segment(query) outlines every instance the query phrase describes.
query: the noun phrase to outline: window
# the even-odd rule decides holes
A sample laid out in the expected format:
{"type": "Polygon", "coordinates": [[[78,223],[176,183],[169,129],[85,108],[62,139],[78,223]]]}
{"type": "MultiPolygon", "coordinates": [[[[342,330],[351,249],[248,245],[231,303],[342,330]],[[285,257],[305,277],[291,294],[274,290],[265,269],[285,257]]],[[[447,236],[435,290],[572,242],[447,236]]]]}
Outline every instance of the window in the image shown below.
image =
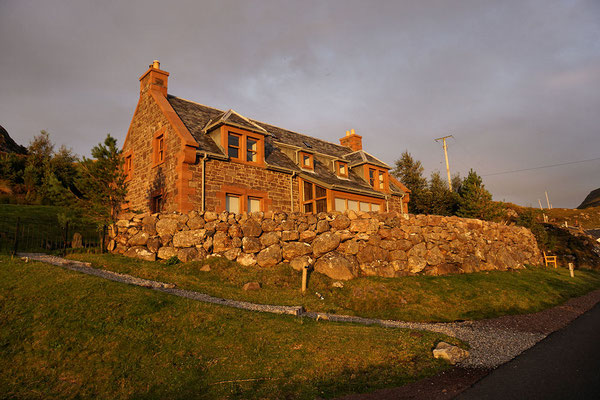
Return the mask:
{"type": "Polygon", "coordinates": [[[327,189],[309,182],[305,181],[303,183],[303,212],[308,213],[316,213],[323,212],[327,211],[327,189]]]}
{"type": "Polygon", "coordinates": [[[240,213],[240,202],[241,196],[233,194],[226,194],[226,211],[234,213],[240,213]]]}
{"type": "Polygon", "coordinates": [[[216,195],[218,202],[217,211],[226,211],[234,213],[254,212],[261,211],[267,211],[270,204],[270,200],[267,192],[258,191],[256,190],[243,187],[228,185],[223,185],[216,195]]]}
{"type": "Polygon", "coordinates": [[[376,212],[380,211],[381,207],[379,203],[374,203],[367,200],[369,199],[361,200],[353,200],[345,198],[339,197],[335,197],[334,202],[336,211],[345,211],[349,210],[358,211],[367,211],[376,212]]]}
{"type": "Polygon", "coordinates": [[[375,188],[375,175],[376,171],[373,169],[369,169],[369,184],[373,187],[375,188]]]}
{"type": "Polygon", "coordinates": [[[337,175],[340,177],[348,177],[348,170],[347,163],[339,161],[336,161],[337,169],[337,175]]]}
{"type": "Polygon", "coordinates": [[[161,131],[155,134],[153,141],[153,161],[154,165],[158,165],[165,161],[165,153],[166,149],[165,144],[165,138],[164,131],[161,131]]]}
{"type": "Polygon", "coordinates": [[[300,152],[299,154],[300,160],[300,166],[304,169],[314,170],[314,159],[312,154],[304,152],[300,152]]]}
{"type": "Polygon", "coordinates": [[[125,179],[127,180],[131,179],[132,175],[132,155],[130,154],[125,157],[124,167],[125,179]]]}
{"type": "Polygon", "coordinates": [[[161,212],[164,204],[163,203],[163,198],[162,194],[160,194],[152,197],[151,202],[151,211],[152,213],[156,213],[161,212]]]}
{"type": "Polygon", "coordinates": [[[228,135],[228,156],[233,159],[240,159],[240,140],[241,136],[236,134],[230,133],[228,135]]]}
{"type": "Polygon", "coordinates": [[[256,212],[261,210],[261,199],[259,198],[252,197],[248,197],[247,208],[247,212],[256,212]]]}
{"type": "Polygon", "coordinates": [[[262,164],[264,159],[264,138],[259,135],[253,135],[246,131],[230,127],[223,127],[222,135],[222,147],[226,149],[228,157],[233,161],[244,163],[262,164]]]}
{"type": "Polygon", "coordinates": [[[257,162],[258,160],[258,141],[252,138],[248,137],[247,138],[247,147],[246,145],[247,151],[247,157],[246,161],[251,162],[257,162]]]}
{"type": "Polygon", "coordinates": [[[367,168],[366,171],[367,171],[368,181],[371,186],[376,190],[387,190],[387,180],[386,171],[382,169],[376,168],[367,168]]]}

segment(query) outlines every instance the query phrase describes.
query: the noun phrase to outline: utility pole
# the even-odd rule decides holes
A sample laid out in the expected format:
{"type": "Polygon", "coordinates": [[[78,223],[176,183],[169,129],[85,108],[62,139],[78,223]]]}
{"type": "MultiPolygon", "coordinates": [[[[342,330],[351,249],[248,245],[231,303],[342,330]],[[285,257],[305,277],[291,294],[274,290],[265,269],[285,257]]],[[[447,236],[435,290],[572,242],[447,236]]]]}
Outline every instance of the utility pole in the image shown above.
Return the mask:
{"type": "Polygon", "coordinates": [[[435,139],[436,143],[440,140],[444,141],[443,142],[443,146],[445,157],[448,180],[448,182],[450,191],[452,191],[452,184],[450,171],[448,158],[447,149],[446,139],[449,138],[453,138],[453,136],[452,135],[448,135],[440,138],[435,139]]]}

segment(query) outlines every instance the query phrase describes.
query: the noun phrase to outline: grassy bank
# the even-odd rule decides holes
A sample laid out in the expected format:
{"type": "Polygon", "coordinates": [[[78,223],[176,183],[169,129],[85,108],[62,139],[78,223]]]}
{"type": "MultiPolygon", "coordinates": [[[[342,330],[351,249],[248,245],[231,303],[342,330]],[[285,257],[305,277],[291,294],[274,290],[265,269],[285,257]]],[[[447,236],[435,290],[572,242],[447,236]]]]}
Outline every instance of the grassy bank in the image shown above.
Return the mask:
{"type": "Polygon", "coordinates": [[[147,262],[115,255],[78,254],[69,256],[75,259],[91,262],[94,267],[175,284],[179,287],[222,297],[266,304],[303,305],[307,310],[411,321],[447,321],[490,318],[510,314],[531,313],[559,304],[572,297],[579,296],[600,287],[600,272],[579,270],[572,279],[566,269],[549,269],[533,267],[515,271],[498,271],[436,277],[420,276],[397,278],[360,278],[345,282],[342,288],[332,287],[333,281],[324,275],[313,273],[310,278],[308,292],[304,295],[300,294],[301,273],[286,266],[281,266],[270,269],[246,268],[224,259],[213,258],[203,262],[194,262],[169,266],[161,262],[147,262]],[[242,291],[243,284],[252,281],[261,282],[262,289],[257,291],[242,291]],[[203,265],[210,265],[210,272],[201,271],[203,265]],[[324,296],[323,301],[316,293],[324,296]]]}
{"type": "Polygon", "coordinates": [[[108,399],[145,398],[219,398],[268,399],[329,397],[407,383],[447,368],[446,364],[431,357],[431,349],[440,339],[451,340],[438,334],[323,322],[243,311],[201,303],[141,288],[108,281],[36,262],[27,263],[0,256],[0,398],[104,398],[108,399]]]}

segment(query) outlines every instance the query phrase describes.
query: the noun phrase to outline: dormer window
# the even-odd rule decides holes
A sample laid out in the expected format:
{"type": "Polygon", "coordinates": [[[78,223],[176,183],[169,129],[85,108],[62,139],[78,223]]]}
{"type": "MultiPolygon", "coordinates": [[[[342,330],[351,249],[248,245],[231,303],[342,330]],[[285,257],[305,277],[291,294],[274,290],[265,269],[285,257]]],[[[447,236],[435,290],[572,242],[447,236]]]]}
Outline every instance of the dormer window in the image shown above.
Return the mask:
{"type": "Polygon", "coordinates": [[[387,178],[387,171],[379,168],[374,168],[369,166],[367,169],[368,171],[368,179],[369,183],[375,190],[384,191],[388,191],[387,178]]]}
{"type": "Polygon", "coordinates": [[[342,177],[347,178],[348,176],[348,166],[346,162],[338,161],[336,161],[337,176],[342,177]]]}
{"type": "Polygon", "coordinates": [[[259,134],[253,134],[250,132],[231,127],[223,127],[225,130],[223,134],[224,135],[224,139],[223,147],[227,149],[227,154],[231,161],[235,161],[248,164],[258,164],[262,165],[264,161],[264,137],[259,134]]]}
{"type": "Polygon", "coordinates": [[[314,158],[312,154],[304,152],[300,152],[299,154],[300,160],[300,166],[304,169],[310,170],[314,170],[314,158]]]}

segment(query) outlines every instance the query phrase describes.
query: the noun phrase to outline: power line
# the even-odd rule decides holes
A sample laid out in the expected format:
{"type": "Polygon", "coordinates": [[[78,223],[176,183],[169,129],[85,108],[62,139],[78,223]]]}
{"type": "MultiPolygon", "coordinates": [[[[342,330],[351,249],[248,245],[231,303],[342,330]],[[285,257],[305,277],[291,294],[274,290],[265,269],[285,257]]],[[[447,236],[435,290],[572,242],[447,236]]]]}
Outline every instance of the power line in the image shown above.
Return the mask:
{"type": "Polygon", "coordinates": [[[494,173],[482,175],[483,176],[490,176],[506,174],[541,169],[554,167],[568,165],[581,163],[593,161],[600,160],[600,156],[596,158],[588,159],[584,160],[568,162],[548,165],[530,168],[515,170],[506,171],[494,173]]]}

